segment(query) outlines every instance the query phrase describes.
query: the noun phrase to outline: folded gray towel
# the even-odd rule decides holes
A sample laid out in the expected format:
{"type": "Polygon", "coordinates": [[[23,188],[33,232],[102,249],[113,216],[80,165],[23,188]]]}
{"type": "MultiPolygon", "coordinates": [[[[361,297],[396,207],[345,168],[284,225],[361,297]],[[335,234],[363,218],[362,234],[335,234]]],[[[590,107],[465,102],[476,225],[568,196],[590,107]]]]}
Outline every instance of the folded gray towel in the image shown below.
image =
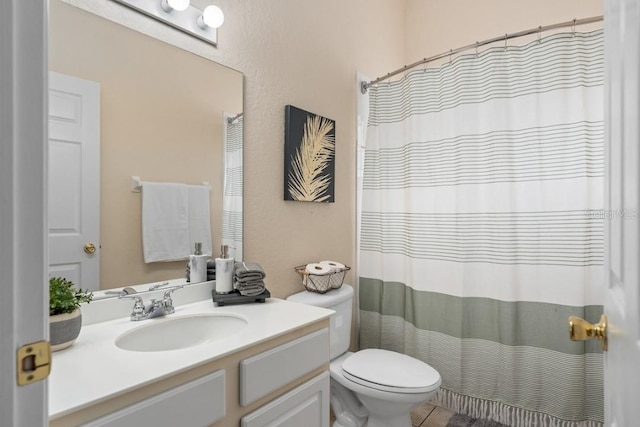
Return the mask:
{"type": "Polygon", "coordinates": [[[264,293],[265,289],[264,287],[257,287],[254,289],[247,289],[239,290],[240,294],[244,296],[256,296],[264,293]]]}
{"type": "Polygon", "coordinates": [[[251,282],[254,281],[259,281],[263,280],[264,276],[259,274],[250,274],[252,275],[248,275],[241,277],[235,276],[235,278],[236,282],[245,283],[251,282]]]}
{"type": "Polygon", "coordinates": [[[236,280],[234,283],[235,288],[240,288],[249,287],[253,286],[258,285],[264,286],[264,281],[260,279],[261,280],[254,280],[242,282],[236,280]]]}
{"type": "Polygon", "coordinates": [[[260,279],[266,277],[266,275],[262,267],[259,263],[253,262],[236,262],[234,265],[234,275],[240,279],[249,277],[256,278],[260,279]]]}
{"type": "Polygon", "coordinates": [[[207,268],[208,270],[211,269],[215,270],[216,266],[215,264],[215,260],[212,259],[207,261],[207,268]]]}
{"type": "Polygon", "coordinates": [[[236,288],[240,293],[241,295],[252,296],[260,295],[264,292],[266,287],[263,281],[254,281],[247,283],[240,283],[236,282],[236,288]]]}

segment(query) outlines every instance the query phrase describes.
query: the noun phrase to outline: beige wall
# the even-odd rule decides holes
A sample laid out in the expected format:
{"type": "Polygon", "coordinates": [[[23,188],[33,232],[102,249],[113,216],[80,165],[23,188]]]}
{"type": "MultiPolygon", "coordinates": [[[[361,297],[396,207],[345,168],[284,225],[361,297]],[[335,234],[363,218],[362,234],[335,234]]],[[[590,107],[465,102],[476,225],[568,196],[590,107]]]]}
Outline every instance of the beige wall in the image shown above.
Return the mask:
{"type": "Polygon", "coordinates": [[[242,111],[242,74],[82,10],[56,0],[50,2],[50,70],[98,82],[101,86],[101,276],[100,285],[102,289],[181,277],[185,275],[185,261],[144,264],[141,235],[141,194],[130,192],[130,177],[136,175],[147,181],[194,183],[209,182],[213,189],[211,193],[211,223],[214,249],[220,245],[222,225],[223,139],[223,112],[236,113],[242,111]]]}
{"type": "Polygon", "coordinates": [[[480,0],[406,0],[407,6],[406,39],[406,63],[410,63],[466,45],[505,34],[572,20],[600,15],[604,13],[603,0],[480,0]]]}
{"type": "MultiPolygon", "coordinates": [[[[267,283],[277,297],[284,297],[302,289],[293,267],[309,262],[331,259],[355,266],[356,86],[356,71],[377,75],[397,66],[402,60],[403,33],[405,12],[399,0],[325,0],[321,1],[273,0],[266,2],[239,2],[235,0],[219,1],[229,18],[220,32],[220,50],[225,62],[244,72],[246,77],[245,108],[246,113],[245,130],[245,257],[262,263],[268,274],[267,283]],[[334,204],[283,202],[283,153],[284,107],[288,104],[334,119],[336,123],[336,195],[334,204]]],[[[353,274],[346,280],[353,282],[353,274]]]]}

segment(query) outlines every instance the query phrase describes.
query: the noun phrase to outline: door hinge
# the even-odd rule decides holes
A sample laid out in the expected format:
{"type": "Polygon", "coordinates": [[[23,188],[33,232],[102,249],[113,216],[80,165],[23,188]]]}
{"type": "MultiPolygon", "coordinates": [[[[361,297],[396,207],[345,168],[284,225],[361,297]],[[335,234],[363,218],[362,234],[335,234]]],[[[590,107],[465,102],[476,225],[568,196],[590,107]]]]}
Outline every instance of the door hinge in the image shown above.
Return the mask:
{"type": "Polygon", "coordinates": [[[50,342],[46,341],[37,342],[25,345],[18,349],[17,354],[17,381],[18,385],[25,385],[42,380],[48,377],[51,369],[51,349],[50,342]]]}

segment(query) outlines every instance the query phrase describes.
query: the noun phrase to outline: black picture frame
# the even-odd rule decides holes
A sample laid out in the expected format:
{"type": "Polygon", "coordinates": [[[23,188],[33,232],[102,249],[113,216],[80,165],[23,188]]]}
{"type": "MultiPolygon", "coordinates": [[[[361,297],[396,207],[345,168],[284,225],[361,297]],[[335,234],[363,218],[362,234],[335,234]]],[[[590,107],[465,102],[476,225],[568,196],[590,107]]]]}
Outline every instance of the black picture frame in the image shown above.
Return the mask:
{"type": "Polygon", "coordinates": [[[335,201],[335,121],[287,104],[285,108],[285,138],[284,161],[284,200],[331,203],[335,201]]]}

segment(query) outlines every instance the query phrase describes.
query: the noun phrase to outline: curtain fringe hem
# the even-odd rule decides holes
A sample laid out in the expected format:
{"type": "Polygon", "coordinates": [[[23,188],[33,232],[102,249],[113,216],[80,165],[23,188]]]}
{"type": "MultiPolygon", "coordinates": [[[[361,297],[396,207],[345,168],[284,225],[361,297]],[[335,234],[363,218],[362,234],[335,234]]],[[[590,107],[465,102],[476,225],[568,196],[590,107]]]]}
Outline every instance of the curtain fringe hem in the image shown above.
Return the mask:
{"type": "Polygon", "coordinates": [[[491,401],[463,395],[444,389],[440,389],[436,395],[430,402],[435,405],[444,407],[449,409],[456,413],[460,413],[475,418],[492,420],[513,427],[527,427],[536,426],[559,427],[603,427],[603,423],[598,421],[589,420],[579,421],[563,420],[544,413],[532,411],[512,406],[499,402],[491,401]]]}

